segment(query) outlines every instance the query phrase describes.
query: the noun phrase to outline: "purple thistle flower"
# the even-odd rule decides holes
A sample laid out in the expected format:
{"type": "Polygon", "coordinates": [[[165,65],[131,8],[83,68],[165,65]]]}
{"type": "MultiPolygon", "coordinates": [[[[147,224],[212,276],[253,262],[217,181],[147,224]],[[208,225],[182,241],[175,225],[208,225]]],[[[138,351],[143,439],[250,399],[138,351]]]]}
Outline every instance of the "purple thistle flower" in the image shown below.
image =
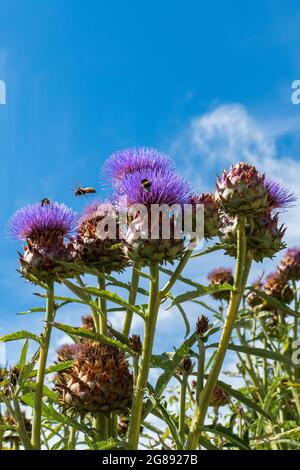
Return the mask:
{"type": "Polygon", "coordinates": [[[106,162],[103,168],[105,174],[111,178],[114,184],[118,184],[123,177],[129,174],[146,169],[153,170],[174,171],[175,167],[175,164],[171,158],[165,154],[153,148],[143,147],[134,147],[115,152],[106,162]]]}
{"type": "Polygon", "coordinates": [[[278,209],[276,210],[281,210],[285,209],[289,207],[297,200],[296,196],[292,193],[285,187],[281,185],[277,182],[266,176],[265,183],[265,188],[268,194],[268,198],[269,206],[271,210],[278,209]]]}
{"type": "Polygon", "coordinates": [[[185,180],[175,173],[166,171],[159,169],[144,169],[128,174],[122,178],[116,190],[115,196],[116,202],[119,197],[127,197],[127,205],[140,204],[147,206],[154,204],[166,204],[170,206],[175,204],[183,205],[188,203],[191,197],[191,186],[185,180]]]}
{"type": "Polygon", "coordinates": [[[45,239],[48,235],[51,239],[55,235],[59,238],[66,236],[76,229],[78,221],[78,215],[65,205],[53,202],[48,205],[44,206],[39,203],[28,205],[18,210],[9,220],[9,232],[14,239],[37,241],[42,238],[45,239]]]}

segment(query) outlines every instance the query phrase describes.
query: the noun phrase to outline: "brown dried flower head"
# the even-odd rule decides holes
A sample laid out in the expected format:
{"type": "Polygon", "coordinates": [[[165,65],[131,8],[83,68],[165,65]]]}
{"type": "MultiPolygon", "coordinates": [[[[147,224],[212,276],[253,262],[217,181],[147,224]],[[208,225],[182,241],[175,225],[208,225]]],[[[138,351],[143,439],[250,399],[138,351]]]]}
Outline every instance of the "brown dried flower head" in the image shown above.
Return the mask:
{"type": "Polygon", "coordinates": [[[95,341],[85,340],[76,345],[74,364],[68,373],[62,376],[56,387],[60,395],[61,400],[70,410],[81,414],[90,413],[94,414],[100,411],[108,414],[113,410],[125,413],[131,405],[133,384],[131,372],[129,372],[128,363],[123,353],[115,347],[95,341]]]}

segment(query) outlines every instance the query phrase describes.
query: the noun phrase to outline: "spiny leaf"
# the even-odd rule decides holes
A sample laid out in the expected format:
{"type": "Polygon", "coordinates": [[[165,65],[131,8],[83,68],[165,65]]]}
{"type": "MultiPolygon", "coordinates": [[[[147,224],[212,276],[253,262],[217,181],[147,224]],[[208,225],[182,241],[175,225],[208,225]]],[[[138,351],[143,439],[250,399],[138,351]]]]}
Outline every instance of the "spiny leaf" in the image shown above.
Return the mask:
{"type": "Polygon", "coordinates": [[[42,339],[38,336],[30,332],[25,330],[21,330],[13,333],[8,334],[4,336],[0,337],[0,342],[6,342],[18,340],[23,339],[30,339],[35,341],[39,343],[40,344],[42,344],[42,339]]]}
{"type": "Polygon", "coordinates": [[[115,303],[121,306],[138,314],[140,314],[140,309],[137,307],[130,304],[124,299],[118,295],[114,293],[107,290],[103,290],[93,287],[83,289],[88,293],[104,299],[115,303]]]}
{"type": "MultiPolygon", "coordinates": [[[[290,358],[286,355],[271,351],[260,348],[253,347],[241,345],[236,345],[231,343],[228,347],[229,350],[231,350],[243,353],[260,357],[264,357],[273,360],[283,363],[292,367],[296,367],[300,368],[300,365],[294,364],[290,358]]],[[[219,343],[213,343],[205,347],[210,348],[217,348],[219,343]]]]}
{"type": "Polygon", "coordinates": [[[108,344],[129,353],[129,354],[133,354],[133,351],[127,346],[118,341],[106,336],[89,330],[85,328],[75,327],[69,325],[53,322],[55,323],[51,323],[54,327],[66,333],[72,337],[77,336],[86,338],[97,341],[100,341],[106,344],[108,344]]]}
{"type": "Polygon", "coordinates": [[[221,285],[211,286],[205,287],[207,286],[202,286],[197,289],[196,290],[187,292],[176,297],[168,308],[170,308],[175,305],[179,303],[182,303],[187,301],[191,301],[205,295],[212,294],[217,292],[226,291],[232,291],[233,289],[232,285],[227,284],[223,284],[221,285]]]}

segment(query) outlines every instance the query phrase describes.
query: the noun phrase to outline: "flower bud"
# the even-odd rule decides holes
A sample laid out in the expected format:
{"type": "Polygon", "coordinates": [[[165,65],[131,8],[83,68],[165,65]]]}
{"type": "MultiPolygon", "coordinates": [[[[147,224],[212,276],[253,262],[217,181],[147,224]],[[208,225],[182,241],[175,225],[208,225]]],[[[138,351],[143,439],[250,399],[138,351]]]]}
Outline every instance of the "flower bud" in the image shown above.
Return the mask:
{"type": "Polygon", "coordinates": [[[206,315],[201,315],[198,319],[196,325],[196,330],[200,338],[202,338],[206,332],[207,331],[209,322],[208,317],[204,316],[206,315]]]}
{"type": "Polygon", "coordinates": [[[76,345],[74,363],[70,370],[61,377],[56,386],[59,393],[61,402],[71,411],[82,414],[89,413],[95,414],[101,411],[108,414],[112,411],[125,412],[130,407],[132,398],[132,376],[129,371],[128,364],[123,352],[119,351],[116,347],[99,342],[88,340],[84,340],[76,345]]]}

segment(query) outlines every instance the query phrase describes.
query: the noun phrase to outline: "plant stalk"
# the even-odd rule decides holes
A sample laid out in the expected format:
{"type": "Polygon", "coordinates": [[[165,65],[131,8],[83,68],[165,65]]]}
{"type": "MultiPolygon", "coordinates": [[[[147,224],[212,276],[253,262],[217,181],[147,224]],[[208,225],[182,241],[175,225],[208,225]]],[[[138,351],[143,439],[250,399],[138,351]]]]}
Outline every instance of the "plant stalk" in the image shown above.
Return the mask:
{"type": "Polygon", "coordinates": [[[226,354],[241,300],[247,278],[245,273],[249,271],[250,265],[245,268],[246,254],[245,217],[239,217],[237,231],[237,253],[236,268],[234,282],[234,289],[231,294],[223,331],[212,368],[206,383],[200,395],[200,402],[195,411],[191,426],[191,430],[187,444],[187,449],[193,450],[197,449],[199,438],[201,434],[201,428],[204,423],[208,408],[210,398],[216,385],[226,354]]]}
{"type": "Polygon", "coordinates": [[[50,341],[52,329],[51,323],[54,321],[55,312],[54,305],[54,282],[50,280],[47,285],[47,295],[45,325],[43,335],[43,342],[40,349],[38,370],[35,393],[35,398],[33,414],[32,435],[31,443],[35,450],[41,449],[41,419],[42,411],[43,389],[45,377],[45,372],[50,341]]]}
{"type": "Polygon", "coordinates": [[[138,448],[138,445],[142,415],[143,401],[144,394],[147,384],[151,360],[157,317],[160,303],[159,300],[159,264],[150,264],[150,272],[151,278],[149,299],[147,316],[145,320],[145,324],[143,346],[142,357],[136,385],[134,390],[130,424],[128,438],[128,448],[134,450],[138,448]]]}
{"type": "MultiPolygon", "coordinates": [[[[135,264],[132,269],[132,274],[131,285],[128,302],[131,305],[135,305],[137,293],[138,292],[139,276],[140,278],[139,272],[140,266],[137,264],[135,264]]],[[[129,336],[130,331],[133,317],[133,313],[131,310],[127,310],[124,322],[123,329],[123,335],[127,337],[129,336]]]]}

